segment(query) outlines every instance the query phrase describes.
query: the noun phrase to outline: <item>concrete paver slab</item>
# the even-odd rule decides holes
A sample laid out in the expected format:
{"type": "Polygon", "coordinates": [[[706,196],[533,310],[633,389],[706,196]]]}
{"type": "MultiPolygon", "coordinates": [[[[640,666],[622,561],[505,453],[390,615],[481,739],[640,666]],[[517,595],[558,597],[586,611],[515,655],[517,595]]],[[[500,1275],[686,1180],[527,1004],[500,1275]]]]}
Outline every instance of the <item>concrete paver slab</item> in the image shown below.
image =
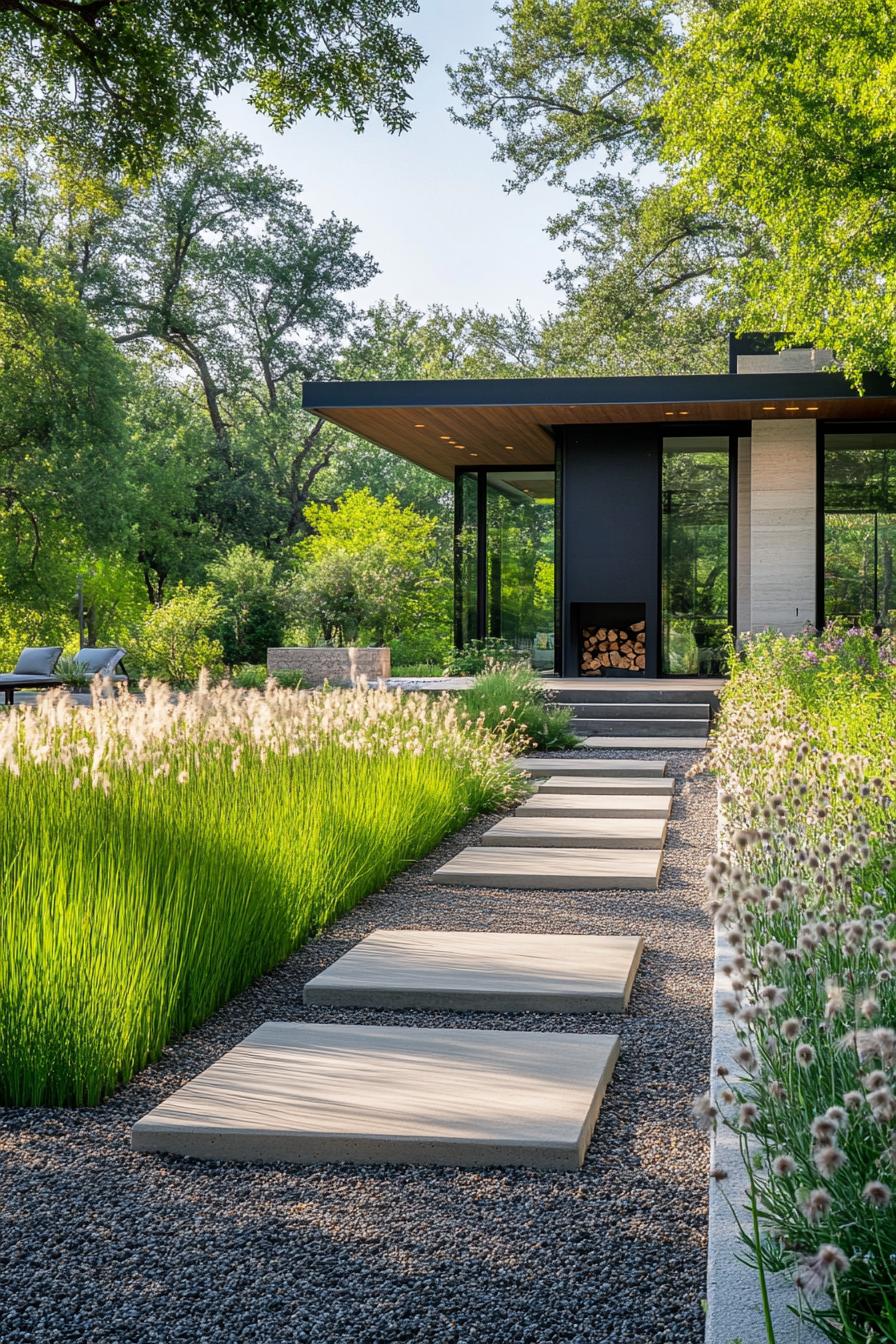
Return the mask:
{"type": "Polygon", "coordinates": [[[663,777],[667,766],[665,760],[624,760],[523,756],[514,761],[517,768],[534,776],[548,775],[557,776],[564,775],[588,777],[663,777]]]}
{"type": "Polygon", "coordinates": [[[642,953],[641,937],[422,930],[380,929],[368,936],[304,986],[304,1001],[307,1006],[385,1008],[392,1009],[415,1008],[507,1012],[624,1012],[642,953]]]}
{"type": "Polygon", "coordinates": [[[537,791],[535,797],[556,793],[571,794],[581,796],[627,795],[673,796],[675,788],[675,777],[647,778],[585,778],[566,775],[538,777],[532,781],[537,791]]]}
{"type": "Polygon", "coordinates": [[[133,1148],[216,1160],[308,1162],[413,1163],[474,1167],[516,1165],[546,1170],[575,1170],[581,1165],[618,1052],[618,1036],[548,1032],[452,1030],[278,1022],[268,1022],[134,1125],[131,1137],[133,1148]]]}
{"type": "Polygon", "coordinates": [[[503,818],[482,835],[480,842],[482,846],[540,846],[593,847],[607,849],[652,849],[661,848],[665,840],[667,824],[664,818],[641,818],[545,817],[518,815],[503,818]]]}
{"type": "Polygon", "coordinates": [[[595,749],[607,749],[630,748],[650,750],[687,749],[701,749],[707,746],[708,736],[676,737],[620,736],[589,736],[582,739],[582,746],[595,749]]]}
{"type": "Polygon", "coordinates": [[[515,808],[515,814],[519,816],[542,817],[592,817],[601,818],[636,817],[668,819],[673,801],[671,795],[655,795],[619,794],[599,795],[571,793],[549,793],[540,791],[515,808]]]}
{"type": "Polygon", "coordinates": [[[570,890],[626,889],[657,890],[662,864],[662,849],[622,849],[531,847],[490,847],[481,845],[464,849],[436,871],[432,880],[447,885],[513,889],[570,890]]]}

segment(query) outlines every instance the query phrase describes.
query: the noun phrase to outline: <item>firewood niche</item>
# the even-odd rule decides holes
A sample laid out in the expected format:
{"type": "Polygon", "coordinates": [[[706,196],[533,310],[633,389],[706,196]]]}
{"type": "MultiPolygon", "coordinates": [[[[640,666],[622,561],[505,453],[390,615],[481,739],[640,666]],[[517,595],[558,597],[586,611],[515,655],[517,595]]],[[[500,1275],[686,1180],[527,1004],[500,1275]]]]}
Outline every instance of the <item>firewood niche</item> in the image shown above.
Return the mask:
{"type": "Polygon", "coordinates": [[[618,671],[643,672],[646,666],[645,620],[641,619],[625,624],[617,623],[613,625],[590,625],[582,628],[580,670],[583,675],[599,676],[618,671]]]}

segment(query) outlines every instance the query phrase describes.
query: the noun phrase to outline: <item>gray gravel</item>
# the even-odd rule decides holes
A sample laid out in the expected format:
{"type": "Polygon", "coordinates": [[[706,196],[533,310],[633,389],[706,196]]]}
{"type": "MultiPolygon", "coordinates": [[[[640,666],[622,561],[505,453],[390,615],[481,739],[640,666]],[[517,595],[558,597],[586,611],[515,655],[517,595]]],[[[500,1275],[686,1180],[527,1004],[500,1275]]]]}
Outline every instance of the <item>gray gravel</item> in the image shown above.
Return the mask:
{"type": "MultiPolygon", "coordinates": [[[[311,1340],[324,1344],[695,1344],[703,1339],[707,1145],[688,1119],[691,1097],[708,1085],[713,937],[703,906],[701,875],[714,840],[714,790],[706,779],[689,784],[675,802],[660,892],[497,893],[436,887],[427,875],[491,823],[487,817],[468,827],[225,1007],[99,1109],[79,1111],[6,1111],[0,1128],[0,1339],[5,1344],[88,1341],[92,1344],[311,1340]],[[584,1167],[579,1173],[384,1167],[249,1167],[134,1154],[128,1148],[129,1125],[267,1018],[597,1032],[622,1030],[622,1051],[584,1167]],[[625,1019],[596,1015],[523,1015],[302,1010],[301,984],[377,926],[644,934],[647,948],[625,1019]]],[[[669,770],[682,776],[697,753],[669,751],[669,770]]]]}

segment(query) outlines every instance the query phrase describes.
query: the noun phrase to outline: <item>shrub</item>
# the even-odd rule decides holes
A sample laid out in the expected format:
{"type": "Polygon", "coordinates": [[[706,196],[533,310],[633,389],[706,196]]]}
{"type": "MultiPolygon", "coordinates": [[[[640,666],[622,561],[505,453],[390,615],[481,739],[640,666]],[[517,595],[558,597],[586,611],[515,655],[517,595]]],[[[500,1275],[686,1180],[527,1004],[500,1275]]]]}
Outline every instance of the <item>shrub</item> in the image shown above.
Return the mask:
{"type": "Polygon", "coordinates": [[[709,760],[721,789],[723,847],[707,872],[712,908],[732,944],[730,1011],[739,1040],[738,1067],[696,1107],[704,1123],[724,1123],[738,1134],[750,1186],[743,1232],[758,1269],[763,1300],[769,1271],[788,1271],[798,1289],[803,1316],[831,1341],[879,1344],[896,1339],[892,1270],[896,1257],[896,1008],[896,823],[892,785],[896,775],[896,681],[891,640],[873,631],[833,628],[792,638],[769,633],[749,642],[724,693],[709,760]]]}
{"type": "Polygon", "coordinates": [[[264,664],[244,664],[233,669],[230,679],[232,685],[240,689],[263,689],[267,680],[267,670],[264,664]]]}
{"type": "Polygon", "coordinates": [[[425,630],[419,633],[408,632],[390,640],[392,668],[420,667],[424,666],[434,669],[426,675],[441,675],[446,659],[450,656],[451,644],[449,639],[437,637],[425,630]]]}
{"type": "Polygon", "coordinates": [[[550,705],[545,685],[530,669],[517,665],[505,666],[497,665],[477,679],[472,688],[461,693],[460,698],[466,714],[492,732],[510,728],[518,731],[524,748],[561,749],[579,745],[579,740],[569,728],[572,712],[569,708],[550,705]]]}
{"type": "Polygon", "coordinates": [[[285,689],[301,689],[305,686],[304,674],[300,669],[282,669],[273,674],[274,679],[278,686],[285,689]]]}
{"type": "Polygon", "coordinates": [[[223,686],[209,691],[203,678],[198,692],[172,697],[169,686],[150,682],[144,699],[126,695],[82,709],[66,707],[62,694],[44,695],[35,708],[15,708],[0,720],[0,799],[6,824],[0,832],[3,919],[0,943],[0,1101],[17,1105],[93,1104],[158,1055],[173,1034],[185,1031],[473,814],[519,792],[503,743],[462,721],[451,698],[357,690],[299,696],[269,685],[264,694],[223,686]]]}
{"type": "Polygon", "coordinates": [[[221,560],[208,566],[208,574],[217,591],[220,605],[218,618],[213,631],[221,643],[224,661],[231,667],[239,663],[257,663],[265,661],[268,648],[281,646],[289,604],[289,596],[286,588],[275,580],[274,563],[245,545],[237,545],[221,560]]]}
{"type": "Polygon", "coordinates": [[[392,677],[415,678],[437,678],[443,676],[443,668],[441,664],[424,663],[392,665],[392,677]]]}
{"type": "Polygon", "coordinates": [[[191,589],[179,585],[172,597],[148,613],[137,630],[134,655],[141,674],[182,686],[193,683],[204,668],[214,673],[223,669],[223,652],[221,643],[211,635],[221,615],[220,601],[214,589],[208,586],[191,589]]]}
{"type": "Polygon", "coordinates": [[[476,676],[485,672],[489,665],[496,663],[506,665],[527,662],[527,656],[503,639],[494,637],[489,637],[479,640],[469,640],[462,649],[455,649],[445,665],[443,674],[454,676],[476,676]]]}

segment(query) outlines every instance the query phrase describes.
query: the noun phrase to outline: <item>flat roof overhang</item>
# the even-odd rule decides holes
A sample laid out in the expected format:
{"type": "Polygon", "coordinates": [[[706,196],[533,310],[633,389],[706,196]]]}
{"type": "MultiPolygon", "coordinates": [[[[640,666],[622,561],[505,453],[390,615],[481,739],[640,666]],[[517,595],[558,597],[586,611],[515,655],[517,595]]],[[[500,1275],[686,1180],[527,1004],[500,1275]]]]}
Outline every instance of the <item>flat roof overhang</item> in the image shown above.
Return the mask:
{"type": "Polygon", "coordinates": [[[896,420],[896,388],[887,378],[868,376],[862,396],[838,373],[692,375],[650,377],[324,382],[305,383],[303,402],[305,409],[450,480],[457,466],[549,465],[554,462],[556,429],[569,425],[676,424],[746,421],[806,416],[820,420],[896,420]]]}

